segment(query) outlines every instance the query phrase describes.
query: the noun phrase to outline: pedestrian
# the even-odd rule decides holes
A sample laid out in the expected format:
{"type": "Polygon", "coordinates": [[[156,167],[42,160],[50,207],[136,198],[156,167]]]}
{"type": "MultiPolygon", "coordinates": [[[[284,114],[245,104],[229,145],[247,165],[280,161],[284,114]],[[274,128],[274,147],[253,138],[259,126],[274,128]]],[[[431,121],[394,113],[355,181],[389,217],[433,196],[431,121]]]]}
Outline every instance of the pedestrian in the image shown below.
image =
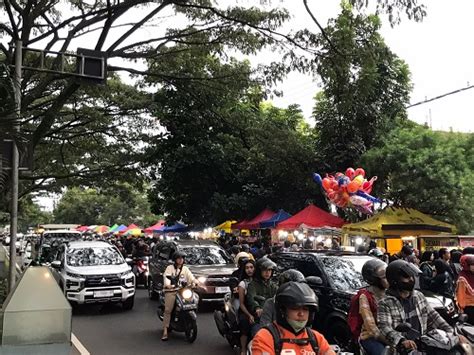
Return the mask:
{"type": "Polygon", "coordinates": [[[261,329],[257,333],[252,342],[252,355],[306,354],[323,355],[336,355],[323,335],[316,331],[311,329],[311,326],[318,308],[318,300],[313,290],[305,283],[290,281],[279,287],[275,298],[276,316],[277,320],[261,329]]]}
{"type": "Polygon", "coordinates": [[[466,254],[461,257],[460,262],[462,269],[459,274],[457,282],[456,291],[456,300],[460,313],[465,313],[468,317],[468,323],[474,325],[474,255],[470,254],[466,254]]]}
{"type": "Polygon", "coordinates": [[[438,252],[439,254],[439,260],[442,260],[447,267],[447,272],[449,272],[452,279],[454,280],[455,278],[454,274],[450,266],[450,261],[451,255],[448,249],[446,248],[440,248],[438,252]]]}
{"type": "Polygon", "coordinates": [[[238,290],[239,306],[238,311],[239,321],[240,335],[241,351],[241,355],[247,355],[247,348],[248,338],[250,334],[251,327],[255,322],[254,316],[250,312],[247,308],[246,303],[246,298],[248,287],[253,278],[255,271],[255,261],[249,258],[245,258],[240,261],[241,267],[241,274],[238,286],[238,290]]]}
{"type": "Polygon", "coordinates": [[[421,260],[420,269],[422,273],[420,276],[420,288],[423,290],[429,290],[431,285],[431,282],[434,276],[434,268],[433,263],[434,259],[434,255],[433,251],[424,251],[422,255],[421,260]]]}
{"type": "Polygon", "coordinates": [[[432,280],[430,286],[430,290],[435,293],[446,297],[453,298],[454,294],[454,280],[451,275],[452,270],[448,264],[441,259],[436,259],[433,263],[435,270],[435,275],[432,280]]]}
{"type": "Polygon", "coordinates": [[[455,281],[456,282],[460,272],[462,269],[462,268],[460,264],[460,259],[462,256],[462,252],[459,250],[452,250],[451,253],[451,261],[450,265],[454,275],[455,281]]]}

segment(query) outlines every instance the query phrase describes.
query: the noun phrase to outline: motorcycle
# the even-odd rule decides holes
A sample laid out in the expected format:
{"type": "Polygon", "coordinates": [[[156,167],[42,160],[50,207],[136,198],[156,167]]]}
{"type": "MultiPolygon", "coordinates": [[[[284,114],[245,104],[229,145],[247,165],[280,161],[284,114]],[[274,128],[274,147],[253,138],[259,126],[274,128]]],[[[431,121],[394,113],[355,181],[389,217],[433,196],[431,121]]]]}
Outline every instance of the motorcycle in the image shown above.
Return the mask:
{"type": "Polygon", "coordinates": [[[405,334],[411,331],[417,333],[418,333],[418,339],[414,340],[417,346],[417,350],[410,350],[402,348],[393,349],[393,348],[387,346],[383,355],[399,354],[406,355],[451,355],[472,354],[472,347],[468,344],[461,344],[456,333],[448,333],[440,329],[434,329],[422,335],[412,328],[409,323],[403,323],[398,325],[395,329],[397,331],[405,334]]]}
{"type": "Polygon", "coordinates": [[[468,323],[466,323],[468,317],[464,314],[460,314],[457,319],[455,326],[455,330],[456,334],[465,336],[469,342],[474,343],[474,326],[468,323]]]}
{"type": "MultiPolygon", "coordinates": [[[[197,316],[196,312],[198,308],[199,301],[199,297],[197,293],[193,291],[193,287],[188,286],[184,279],[171,276],[166,276],[176,288],[176,296],[175,305],[171,314],[171,319],[168,331],[184,332],[186,340],[190,343],[195,342],[197,335],[197,316]]],[[[157,312],[159,318],[162,322],[164,318],[165,302],[164,291],[160,289],[159,293],[160,297],[159,298],[160,301],[157,312]]]]}
{"type": "Polygon", "coordinates": [[[135,274],[136,280],[136,285],[142,285],[146,288],[148,288],[149,266],[148,267],[149,260],[148,256],[143,256],[145,257],[135,257],[133,260],[133,265],[132,269],[134,274],[135,274]]]}
{"type": "Polygon", "coordinates": [[[233,349],[235,353],[240,353],[240,337],[239,320],[238,311],[235,307],[234,300],[238,295],[235,291],[238,284],[238,278],[231,278],[229,281],[230,287],[233,292],[225,294],[224,299],[224,304],[222,309],[214,311],[214,319],[219,332],[228,342],[233,349]]]}

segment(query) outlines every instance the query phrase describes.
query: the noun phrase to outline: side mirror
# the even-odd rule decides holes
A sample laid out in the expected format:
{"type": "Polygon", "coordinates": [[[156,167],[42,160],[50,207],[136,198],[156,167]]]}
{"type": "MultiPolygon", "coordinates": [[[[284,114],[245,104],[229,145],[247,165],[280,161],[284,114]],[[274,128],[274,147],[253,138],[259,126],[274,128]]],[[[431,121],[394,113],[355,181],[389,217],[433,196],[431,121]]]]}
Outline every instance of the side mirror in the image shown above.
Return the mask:
{"type": "Polygon", "coordinates": [[[125,257],[125,261],[128,265],[132,265],[133,263],[133,259],[127,257],[126,259],[125,257]]]}
{"type": "Polygon", "coordinates": [[[55,269],[60,269],[61,265],[61,261],[57,260],[56,260],[52,262],[51,263],[51,267],[55,269]]]}
{"type": "Polygon", "coordinates": [[[319,287],[323,285],[323,282],[321,278],[317,276],[309,276],[305,278],[305,279],[308,285],[312,288],[319,287]]]}
{"type": "Polygon", "coordinates": [[[409,332],[412,328],[410,324],[408,323],[401,323],[395,327],[395,330],[399,332],[405,333],[409,332]]]}

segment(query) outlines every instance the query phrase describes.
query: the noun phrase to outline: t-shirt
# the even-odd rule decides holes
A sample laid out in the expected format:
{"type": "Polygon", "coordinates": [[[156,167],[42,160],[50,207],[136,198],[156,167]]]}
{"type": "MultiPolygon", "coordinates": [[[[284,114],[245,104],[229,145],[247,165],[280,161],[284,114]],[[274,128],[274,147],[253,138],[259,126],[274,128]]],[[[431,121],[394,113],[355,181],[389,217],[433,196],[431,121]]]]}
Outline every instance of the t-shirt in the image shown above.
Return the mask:
{"type": "Polygon", "coordinates": [[[238,285],[238,287],[242,288],[243,290],[244,288],[244,293],[246,296],[249,282],[248,280],[242,280],[238,285]]]}
{"type": "MultiPolygon", "coordinates": [[[[299,345],[287,342],[282,344],[282,354],[294,355],[336,355],[323,335],[318,332],[313,330],[319,349],[319,353],[315,354],[311,345],[309,342],[305,345],[299,345]]],[[[253,340],[251,348],[252,350],[252,355],[281,355],[279,354],[275,354],[274,343],[273,337],[269,330],[263,328],[258,331],[253,340]]],[[[276,325],[280,332],[281,338],[290,339],[307,339],[308,337],[305,330],[297,335],[280,326],[276,325]]]]}

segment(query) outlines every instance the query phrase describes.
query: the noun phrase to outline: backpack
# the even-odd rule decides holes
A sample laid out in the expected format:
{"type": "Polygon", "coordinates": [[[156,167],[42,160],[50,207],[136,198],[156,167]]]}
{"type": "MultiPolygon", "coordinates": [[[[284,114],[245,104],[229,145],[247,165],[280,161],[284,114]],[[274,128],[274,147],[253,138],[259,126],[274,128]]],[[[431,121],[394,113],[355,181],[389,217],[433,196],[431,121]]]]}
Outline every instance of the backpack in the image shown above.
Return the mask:
{"type": "Polygon", "coordinates": [[[310,326],[305,328],[308,338],[299,339],[295,339],[281,338],[280,333],[274,323],[270,323],[263,327],[270,332],[272,336],[274,341],[274,345],[275,355],[280,355],[283,347],[283,343],[297,343],[296,341],[306,340],[310,343],[315,354],[319,354],[319,347],[315,336],[310,326]]]}
{"type": "Polygon", "coordinates": [[[377,319],[377,311],[376,302],[373,296],[369,291],[365,289],[360,289],[357,294],[352,297],[348,314],[347,322],[348,324],[354,339],[357,341],[360,335],[363,323],[363,320],[359,312],[359,298],[363,293],[368,299],[371,311],[375,319],[377,319]]]}

